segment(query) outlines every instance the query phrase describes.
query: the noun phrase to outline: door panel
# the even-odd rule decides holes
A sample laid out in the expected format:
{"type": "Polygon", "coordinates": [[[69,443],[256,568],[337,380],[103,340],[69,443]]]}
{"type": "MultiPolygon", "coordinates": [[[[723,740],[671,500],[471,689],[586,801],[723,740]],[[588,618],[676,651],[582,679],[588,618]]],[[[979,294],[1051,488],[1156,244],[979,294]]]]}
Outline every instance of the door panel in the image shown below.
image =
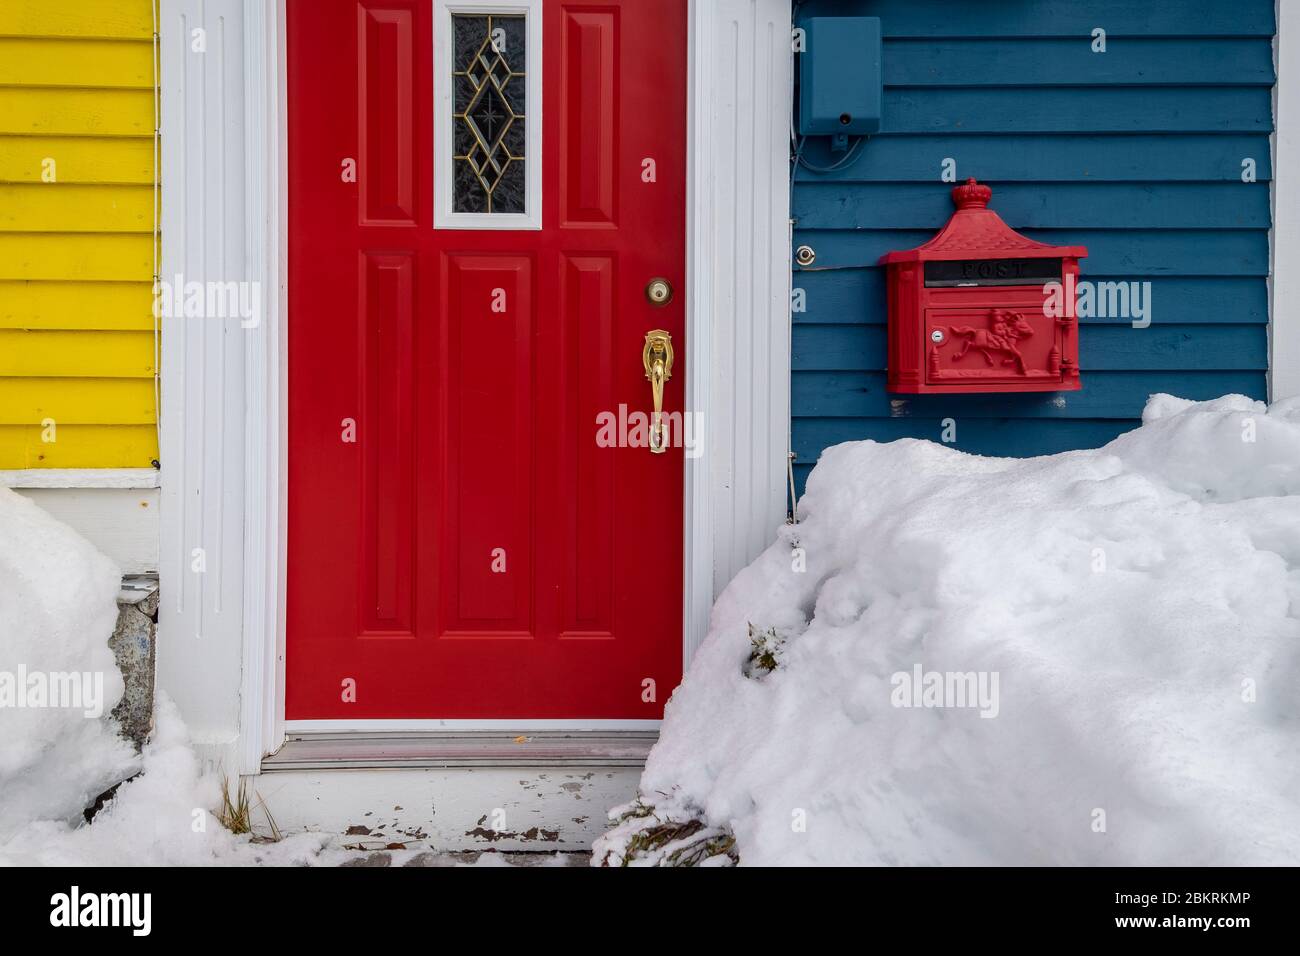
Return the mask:
{"type": "Polygon", "coordinates": [[[541,162],[541,229],[434,229],[435,152],[469,140],[467,94],[445,130],[435,117],[435,72],[464,65],[437,61],[443,17],[431,0],[290,0],[288,7],[289,241],[289,551],[287,565],[287,717],[301,719],[658,719],[681,670],[682,448],[655,455],[644,445],[598,443],[598,416],[649,412],[652,395],[641,360],[646,331],[663,328],[672,335],[677,368],[664,387],[664,412],[680,414],[685,376],[684,295],[686,55],[686,0],[542,0],[540,62],[496,62],[495,47],[482,47],[484,70],[496,70],[500,100],[477,115],[487,148],[504,136],[521,164],[541,162]],[[498,114],[496,104],[516,110],[541,107],[540,142],[526,142],[498,114]],[[644,286],[660,275],[678,292],[665,307],[648,303],[644,286]],[[541,69],[540,105],[518,100],[527,71],[541,69]]]}
{"type": "Polygon", "coordinates": [[[360,421],[365,423],[365,434],[361,437],[362,465],[361,483],[363,539],[360,543],[362,634],[411,634],[413,629],[414,555],[408,539],[415,508],[413,409],[414,385],[413,367],[415,263],[413,254],[368,252],[361,255],[361,310],[358,316],[360,367],[364,397],[360,421]]]}
{"type": "Polygon", "coordinates": [[[444,636],[528,636],[531,631],[532,529],[535,523],[533,420],[540,403],[533,372],[533,346],[538,336],[531,299],[531,264],[528,258],[500,255],[446,256],[442,323],[450,336],[438,377],[447,383],[448,413],[446,495],[440,509],[446,514],[444,553],[452,557],[444,580],[444,636]],[[508,313],[493,314],[490,307],[495,293],[506,295],[508,313]],[[495,550],[506,571],[483,573],[495,550]]]}

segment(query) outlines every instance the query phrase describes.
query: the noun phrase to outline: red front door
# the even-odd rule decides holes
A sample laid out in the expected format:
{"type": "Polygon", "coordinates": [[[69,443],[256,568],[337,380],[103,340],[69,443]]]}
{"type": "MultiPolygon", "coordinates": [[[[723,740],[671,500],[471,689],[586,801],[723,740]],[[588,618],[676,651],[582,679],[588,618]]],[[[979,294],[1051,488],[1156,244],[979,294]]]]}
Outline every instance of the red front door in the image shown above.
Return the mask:
{"type": "Polygon", "coordinates": [[[657,719],[681,672],[682,433],[670,428],[667,453],[653,453],[636,419],[652,411],[642,346],[650,329],[669,332],[677,362],[663,389],[665,413],[680,413],[685,380],[684,301],[686,0],[515,0],[496,7],[417,0],[290,0],[288,7],[289,253],[287,719],[657,719]],[[674,291],[668,304],[652,305],[645,289],[658,276],[674,291]]]}

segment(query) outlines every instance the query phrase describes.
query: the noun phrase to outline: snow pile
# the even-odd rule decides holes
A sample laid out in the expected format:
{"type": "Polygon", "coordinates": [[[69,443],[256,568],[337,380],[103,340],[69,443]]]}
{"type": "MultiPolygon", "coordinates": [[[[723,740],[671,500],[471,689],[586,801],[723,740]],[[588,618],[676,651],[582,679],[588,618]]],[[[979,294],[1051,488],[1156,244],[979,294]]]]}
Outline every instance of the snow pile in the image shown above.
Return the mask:
{"type": "Polygon", "coordinates": [[[851,442],[827,450],[809,478],[800,519],[726,589],[714,610],[710,634],[675,696],[641,782],[641,806],[597,843],[594,862],[663,861],[638,850],[661,821],[697,820],[703,833],[730,832],[744,864],[1300,864],[1300,401],[1265,406],[1237,395],[1199,404],[1161,395],[1149,402],[1142,427],[1101,448],[1027,460],[973,457],[927,441],[851,442]]]}
{"type": "Polygon", "coordinates": [[[15,492],[0,487],[0,823],[0,844],[17,827],[39,815],[57,819],[80,819],[83,808],[107,787],[131,773],[137,761],[131,747],[116,736],[116,728],[105,718],[122,696],[123,684],[107,642],[116,621],[120,575],[113,563],[67,526],[15,492]],[[49,706],[57,702],[81,706],[49,706]]]}
{"type": "Polygon", "coordinates": [[[77,534],[25,498],[0,487],[0,865],[165,865],[336,862],[350,855],[337,851],[321,855],[322,836],[300,836],[261,846],[227,831],[209,811],[220,805],[219,781],[202,771],[174,707],[165,698],[158,700],[153,737],[139,757],[121,738],[109,714],[122,695],[124,685],[107,642],[116,621],[120,575],[113,563],[77,534]],[[98,795],[143,769],[141,774],[122,784],[87,827],[82,812],[98,795]]]}
{"type": "MultiPolygon", "coordinates": [[[[89,825],[73,828],[58,820],[32,821],[6,843],[0,840],[0,865],[101,866],[301,865],[333,864],[353,855],[341,851],[321,852],[329,837],[301,834],[273,843],[253,843],[248,836],[237,836],[225,828],[210,811],[221,804],[220,784],[212,774],[203,772],[175,706],[163,695],[156,706],[154,731],[143,752],[143,773],[122,784],[89,825]]],[[[259,809],[253,810],[254,823],[260,822],[259,809]]]]}

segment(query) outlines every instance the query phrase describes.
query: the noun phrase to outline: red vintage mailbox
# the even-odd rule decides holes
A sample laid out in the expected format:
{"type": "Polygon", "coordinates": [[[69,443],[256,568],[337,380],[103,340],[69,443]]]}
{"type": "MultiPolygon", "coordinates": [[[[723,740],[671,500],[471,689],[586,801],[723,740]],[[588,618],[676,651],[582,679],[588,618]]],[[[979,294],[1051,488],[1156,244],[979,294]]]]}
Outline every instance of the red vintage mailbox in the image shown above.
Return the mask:
{"type": "Polygon", "coordinates": [[[951,191],[957,210],[937,235],[916,249],[886,253],[879,262],[888,268],[888,391],[904,393],[1027,392],[1079,390],[1077,321],[1071,300],[1078,274],[1078,260],[1088,255],[1085,246],[1049,246],[1024,237],[1007,226],[988,205],[993,190],[971,178],[951,191]],[[1044,290],[1048,283],[1061,283],[1054,296],[1044,290]],[[1064,302],[1066,308],[1048,308],[1064,302]]]}

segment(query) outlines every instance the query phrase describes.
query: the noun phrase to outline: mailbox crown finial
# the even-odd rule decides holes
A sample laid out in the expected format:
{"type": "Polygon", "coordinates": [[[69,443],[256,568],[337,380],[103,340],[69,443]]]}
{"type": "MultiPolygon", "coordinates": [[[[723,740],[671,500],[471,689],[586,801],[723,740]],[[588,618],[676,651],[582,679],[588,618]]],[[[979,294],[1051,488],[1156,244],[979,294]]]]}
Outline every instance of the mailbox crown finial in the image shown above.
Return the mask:
{"type": "Polygon", "coordinates": [[[971,177],[965,183],[954,188],[951,193],[953,201],[959,210],[971,208],[986,208],[991,198],[991,188],[986,185],[979,184],[975,178],[971,177]]]}

